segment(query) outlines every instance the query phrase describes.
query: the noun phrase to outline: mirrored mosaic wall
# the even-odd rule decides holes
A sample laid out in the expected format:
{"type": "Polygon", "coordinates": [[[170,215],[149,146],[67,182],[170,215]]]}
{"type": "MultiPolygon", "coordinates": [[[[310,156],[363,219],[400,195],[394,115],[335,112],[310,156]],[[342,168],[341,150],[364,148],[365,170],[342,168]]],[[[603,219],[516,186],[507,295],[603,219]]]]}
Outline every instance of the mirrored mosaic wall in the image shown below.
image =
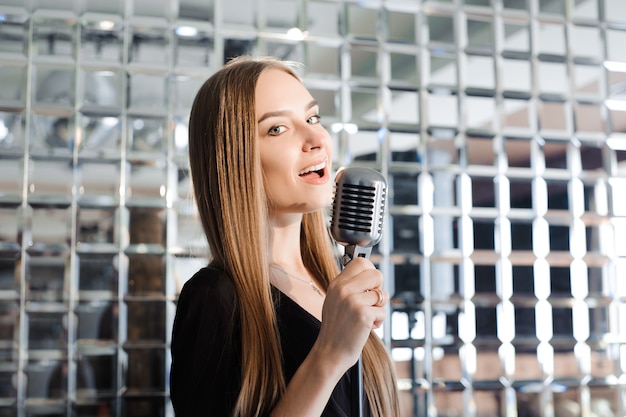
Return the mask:
{"type": "Polygon", "coordinates": [[[388,277],[387,286],[394,297],[382,335],[397,362],[405,416],[621,416],[626,414],[626,89],[626,3],[622,0],[363,0],[0,0],[0,416],[172,416],[168,393],[170,333],[177,294],[185,280],[204,263],[205,245],[190,196],[187,162],[187,120],[191,102],[199,85],[228,59],[238,54],[272,55],[305,63],[301,77],[320,103],[324,125],[332,132],[336,147],[335,167],[356,163],[382,171],[390,182],[385,236],[372,257],[388,277]]]}

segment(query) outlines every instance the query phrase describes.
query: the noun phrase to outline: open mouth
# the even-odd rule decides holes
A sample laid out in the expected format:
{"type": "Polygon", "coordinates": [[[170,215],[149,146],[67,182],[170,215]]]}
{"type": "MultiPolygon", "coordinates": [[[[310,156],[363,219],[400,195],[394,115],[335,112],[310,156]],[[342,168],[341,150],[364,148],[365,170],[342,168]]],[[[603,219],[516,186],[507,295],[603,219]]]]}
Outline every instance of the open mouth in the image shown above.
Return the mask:
{"type": "Polygon", "coordinates": [[[300,177],[305,178],[321,178],[325,175],[326,165],[326,161],[324,161],[319,164],[314,165],[303,170],[299,174],[300,177]]]}

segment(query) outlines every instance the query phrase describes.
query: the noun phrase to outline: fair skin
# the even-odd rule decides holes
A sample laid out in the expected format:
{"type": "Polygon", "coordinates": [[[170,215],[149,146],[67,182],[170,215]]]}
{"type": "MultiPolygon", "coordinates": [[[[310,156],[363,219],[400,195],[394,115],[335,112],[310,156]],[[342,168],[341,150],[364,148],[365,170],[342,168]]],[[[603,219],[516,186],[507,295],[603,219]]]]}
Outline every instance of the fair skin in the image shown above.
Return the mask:
{"type": "MultiPolygon", "coordinates": [[[[271,202],[270,218],[272,263],[291,274],[306,280],[316,280],[305,267],[300,254],[300,229],[303,213],[327,207],[332,201],[333,182],[331,177],[332,143],[329,134],[320,123],[317,104],[303,84],[286,72],[271,69],[264,72],[258,80],[255,94],[261,162],[265,178],[266,191],[271,202]]],[[[321,321],[320,333],[311,351],[287,386],[286,391],[272,412],[272,416],[320,416],[337,382],[350,367],[355,364],[372,329],[381,326],[385,316],[384,306],[374,306],[378,300],[377,292],[365,290],[382,287],[383,276],[368,259],[358,258],[350,262],[331,283],[323,298],[306,283],[290,278],[277,270],[272,270],[272,284],[321,321]]]]}

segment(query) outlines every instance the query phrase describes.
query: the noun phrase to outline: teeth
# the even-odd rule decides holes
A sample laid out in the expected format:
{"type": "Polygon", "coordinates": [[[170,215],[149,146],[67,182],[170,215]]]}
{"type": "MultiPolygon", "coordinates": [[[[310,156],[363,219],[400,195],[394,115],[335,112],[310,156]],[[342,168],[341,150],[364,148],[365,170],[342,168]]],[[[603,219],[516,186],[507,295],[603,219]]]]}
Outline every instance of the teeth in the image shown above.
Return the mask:
{"type": "Polygon", "coordinates": [[[326,161],[323,161],[322,163],[312,166],[300,172],[299,175],[303,175],[308,173],[311,172],[320,170],[326,167],[326,161]]]}

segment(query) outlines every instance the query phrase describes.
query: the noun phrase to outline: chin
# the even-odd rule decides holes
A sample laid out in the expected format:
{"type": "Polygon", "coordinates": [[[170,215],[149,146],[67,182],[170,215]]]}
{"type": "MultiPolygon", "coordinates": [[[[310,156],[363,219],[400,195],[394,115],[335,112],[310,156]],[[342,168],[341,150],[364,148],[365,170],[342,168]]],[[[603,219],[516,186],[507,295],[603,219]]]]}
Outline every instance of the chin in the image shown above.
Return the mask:
{"type": "Polygon", "coordinates": [[[332,204],[333,200],[332,199],[332,194],[330,197],[326,198],[322,198],[315,200],[310,200],[308,204],[307,203],[308,209],[306,212],[313,212],[321,210],[325,210],[329,209],[332,204]]]}

